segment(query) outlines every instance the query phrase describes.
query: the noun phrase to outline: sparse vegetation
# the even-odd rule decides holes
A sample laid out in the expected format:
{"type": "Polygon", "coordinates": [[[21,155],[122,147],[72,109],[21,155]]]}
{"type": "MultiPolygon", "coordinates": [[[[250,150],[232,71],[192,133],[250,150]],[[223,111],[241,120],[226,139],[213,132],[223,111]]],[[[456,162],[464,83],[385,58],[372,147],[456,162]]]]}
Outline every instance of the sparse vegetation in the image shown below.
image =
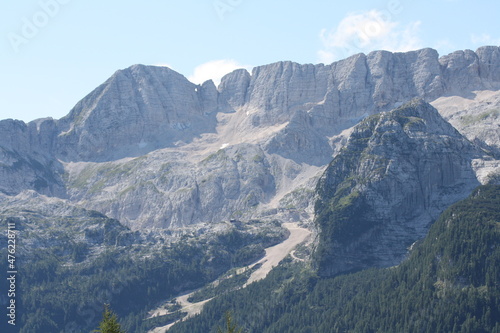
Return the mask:
{"type": "Polygon", "coordinates": [[[489,118],[498,118],[500,115],[500,109],[494,109],[475,115],[467,115],[460,117],[462,124],[467,126],[479,123],[489,118]]]}

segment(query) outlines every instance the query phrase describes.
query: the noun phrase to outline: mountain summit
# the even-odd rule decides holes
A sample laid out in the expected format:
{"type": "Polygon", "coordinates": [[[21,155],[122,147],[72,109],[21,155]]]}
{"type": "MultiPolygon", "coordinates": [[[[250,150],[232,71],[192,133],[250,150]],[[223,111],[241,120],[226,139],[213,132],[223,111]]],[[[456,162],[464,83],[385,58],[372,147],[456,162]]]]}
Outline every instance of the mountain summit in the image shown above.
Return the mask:
{"type": "MultiPolygon", "coordinates": [[[[28,124],[8,119],[0,122],[2,161],[0,168],[0,190],[7,195],[15,195],[25,190],[34,190],[45,195],[60,197],[118,219],[132,228],[149,227],[175,227],[223,219],[271,216],[279,213],[287,218],[312,220],[313,202],[310,194],[316,181],[347,140],[351,127],[366,117],[396,108],[416,97],[431,102],[452,96],[467,99],[474,98],[475,91],[500,89],[500,47],[483,47],[475,51],[460,51],[441,57],[431,48],[399,54],[383,51],[355,55],[329,65],[302,65],[291,62],[280,62],[254,68],[252,73],[239,69],[223,77],[218,89],[211,80],[197,86],[169,68],[138,65],[119,71],[78,103],[67,116],[59,120],[41,119],[28,124]]],[[[489,154],[494,154],[497,144],[490,134],[497,130],[496,112],[488,110],[492,123],[481,122],[470,136],[466,126],[456,126],[489,154]]],[[[482,181],[487,181],[497,165],[478,157],[475,171],[480,172],[482,181]]],[[[444,109],[452,102],[445,100],[440,104],[444,109]]],[[[447,115],[456,121],[456,110],[447,115]]]]}
{"type": "MultiPolygon", "coordinates": [[[[403,262],[411,248],[415,248],[444,209],[467,196],[479,185],[500,183],[500,47],[484,47],[475,51],[460,51],[441,57],[432,48],[398,54],[384,51],[356,55],[329,65],[281,62],[226,74],[217,88],[211,80],[198,86],[169,68],[137,65],[119,71],[79,102],[64,119],[41,119],[28,123],[12,120],[0,120],[0,221],[20,231],[17,253],[23,264],[23,281],[19,304],[21,330],[51,332],[92,330],[104,303],[112,303],[129,331],[146,331],[182,320],[187,303],[217,298],[206,310],[221,314],[221,306],[232,294],[227,291],[240,288],[245,302],[240,314],[256,313],[250,322],[255,332],[285,330],[298,320],[297,329],[311,320],[321,324],[298,329],[304,332],[351,329],[350,314],[357,326],[360,308],[366,308],[358,331],[380,330],[405,331],[405,327],[434,331],[463,324],[463,332],[477,332],[472,327],[498,327],[494,319],[498,301],[483,302],[499,293],[493,289],[496,264],[474,266],[467,258],[471,253],[484,262],[497,260],[488,244],[496,242],[495,223],[473,217],[495,216],[498,187],[481,186],[475,193],[486,197],[464,203],[486,205],[448,213],[421,249],[430,254],[403,262]],[[437,315],[435,304],[442,305],[446,326],[423,325],[426,317],[437,315]],[[477,311],[474,319],[466,306],[455,307],[455,312],[449,313],[449,292],[477,311]],[[459,239],[444,251],[427,246],[436,239],[436,230],[447,236],[436,243],[459,239]],[[454,213],[466,213],[465,228],[440,229],[455,220],[454,213]],[[365,285],[396,286],[401,285],[394,301],[385,290],[365,285]],[[480,222],[483,227],[469,250],[470,229],[480,222]],[[397,265],[402,268],[380,269],[337,277],[348,272],[397,265]],[[270,273],[264,281],[247,285],[255,276],[270,273]],[[280,267],[269,273],[273,262],[285,258],[280,267]],[[449,248],[459,254],[464,244],[464,256],[448,255],[449,248]],[[292,247],[311,234],[307,241],[292,251],[292,247]],[[461,272],[465,272],[475,280],[465,281],[461,272]],[[463,258],[463,263],[450,262],[449,258],[463,258]],[[429,270],[441,266],[438,276],[429,270]],[[205,286],[194,294],[183,293],[205,286]],[[394,304],[405,313],[394,312],[394,304]],[[476,241],[487,239],[486,247],[476,241]]],[[[189,332],[211,331],[203,314],[194,319],[178,324],[189,332]]],[[[7,246],[0,249],[7,256],[7,246]]]]}
{"type": "Polygon", "coordinates": [[[472,168],[472,160],[482,156],[480,149],[472,144],[440,116],[437,110],[419,98],[392,111],[371,116],[355,126],[346,145],[330,164],[318,184],[318,199],[315,213],[317,226],[321,229],[317,257],[320,274],[329,275],[372,267],[386,267],[395,265],[401,262],[411,244],[425,236],[430,225],[444,209],[470,193],[479,183],[472,168]]]}

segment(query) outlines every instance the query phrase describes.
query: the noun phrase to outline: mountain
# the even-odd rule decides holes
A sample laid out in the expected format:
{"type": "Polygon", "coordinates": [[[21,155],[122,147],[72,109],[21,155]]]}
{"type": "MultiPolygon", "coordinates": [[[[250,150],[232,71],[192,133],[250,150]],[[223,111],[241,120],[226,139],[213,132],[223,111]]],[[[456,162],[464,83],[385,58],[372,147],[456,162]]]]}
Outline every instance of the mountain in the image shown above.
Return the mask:
{"type": "Polygon", "coordinates": [[[57,151],[60,158],[66,161],[107,161],[125,157],[139,156],[156,149],[172,146],[179,141],[189,142],[202,133],[215,132],[216,122],[214,113],[217,109],[218,92],[211,80],[200,86],[193,84],[180,74],[168,68],[136,65],[124,70],[117,71],[113,76],[83,99],[71,110],[70,114],[57,122],[58,130],[57,151]]]}
{"type": "Polygon", "coordinates": [[[290,62],[281,62],[254,68],[251,75],[243,70],[237,70],[223,78],[218,89],[209,81],[200,86],[194,85],[181,75],[167,68],[136,65],[118,72],[75,106],[68,116],[58,121],[58,157],[67,161],[100,161],[134,156],[163,147],[170,147],[179,141],[187,143],[204,134],[217,132],[226,136],[228,142],[232,143],[236,132],[241,141],[248,141],[257,129],[271,129],[275,126],[284,126],[280,131],[289,140],[303,139],[289,147],[305,154],[317,138],[297,130],[295,122],[308,124],[321,134],[338,134],[338,130],[345,128],[364,115],[388,110],[417,96],[429,101],[445,95],[466,95],[475,90],[500,89],[500,72],[496,69],[500,60],[499,47],[482,47],[475,53],[471,51],[458,52],[439,58],[436,50],[428,49],[405,53],[373,52],[368,55],[360,54],[329,65],[301,65],[290,62]],[[221,133],[225,126],[220,126],[224,119],[233,127],[231,133],[221,133]],[[238,114],[231,117],[217,117],[219,113],[234,112],[238,114]]]}
{"type": "Polygon", "coordinates": [[[288,61],[254,68],[251,75],[244,70],[238,70],[224,77],[218,89],[209,80],[200,86],[194,85],[181,75],[167,68],[138,65],[119,71],[75,106],[68,116],[58,121],[58,157],[67,161],[97,161],[137,156],[159,148],[173,146],[179,141],[187,143],[204,134],[217,133],[225,134],[229,142],[234,141],[235,128],[241,141],[248,141],[255,131],[282,125],[285,138],[304,140],[289,147],[304,153],[317,138],[308,133],[298,132],[295,122],[307,123],[322,134],[336,133],[364,115],[388,110],[417,96],[429,100],[448,95],[466,95],[475,90],[500,89],[500,73],[496,69],[500,60],[500,50],[496,47],[482,47],[475,53],[471,51],[458,52],[439,58],[436,51],[428,49],[405,53],[373,52],[366,56],[362,54],[328,65],[300,65],[288,61]],[[224,126],[220,126],[224,120],[232,124],[233,133],[221,133],[224,126]],[[225,112],[237,112],[233,117],[216,117],[225,112]]]}
{"type": "MultiPolygon", "coordinates": [[[[356,55],[328,65],[282,62],[256,67],[250,72],[240,69],[226,75],[217,88],[211,80],[198,86],[169,68],[139,65],[120,70],[84,98],[63,119],[41,119],[28,123],[9,119],[0,121],[0,224],[15,223],[21,239],[17,250],[24,270],[20,277],[23,330],[30,332],[73,331],[94,329],[102,303],[110,303],[129,329],[140,332],[183,318],[174,297],[212,283],[195,295],[199,298],[226,288],[238,289],[246,276],[237,272],[264,257],[267,248],[284,240],[290,233],[280,226],[285,222],[299,223],[313,232],[311,240],[297,249],[260,284],[250,284],[240,292],[265,293],[271,304],[254,315],[268,318],[255,326],[276,323],[275,332],[286,325],[279,318],[318,285],[360,270],[359,288],[369,288],[381,280],[362,281],[372,271],[384,277],[407,258],[409,250],[416,247],[442,211],[471,193],[479,185],[500,183],[499,117],[500,97],[500,47],[483,47],[475,51],[459,51],[440,57],[432,48],[403,53],[380,51],[356,55]],[[167,315],[149,319],[149,312],[166,304],[167,315]]],[[[3,236],[0,251],[7,256],[7,237],[3,236]]],[[[0,304],[6,304],[6,296],[0,296],[0,304]]],[[[329,298],[326,307],[336,303],[329,298]]],[[[354,283],[347,290],[358,290],[354,283]]]]}
{"type": "MultiPolygon", "coordinates": [[[[472,98],[474,91],[500,89],[500,48],[483,47],[475,51],[460,51],[441,57],[432,48],[398,54],[382,51],[356,55],[329,65],[302,65],[290,62],[281,62],[254,68],[251,74],[245,70],[236,70],[223,78],[218,88],[210,81],[197,86],[169,68],[138,65],[119,71],[78,103],[67,116],[59,120],[43,119],[26,124],[11,120],[0,121],[2,160],[0,167],[1,191],[12,196],[26,190],[66,199],[87,209],[99,211],[122,222],[131,228],[173,228],[232,218],[262,218],[268,216],[292,220],[313,219],[314,209],[310,194],[321,174],[346,141],[348,129],[367,116],[390,110],[416,97],[434,102],[441,98],[472,98]]],[[[495,155],[498,139],[495,135],[498,123],[479,122],[473,138],[475,143],[495,155]]],[[[485,184],[499,164],[478,159],[476,172],[485,184]]],[[[497,119],[496,112],[482,107],[477,112],[489,113],[488,119],[497,119]]],[[[467,136],[469,126],[456,126],[467,136]]]]}
{"type": "Polygon", "coordinates": [[[317,200],[315,208],[315,219],[320,230],[318,247],[316,255],[320,275],[334,275],[340,272],[363,269],[370,267],[386,267],[395,265],[402,261],[410,245],[425,235],[429,226],[446,207],[468,195],[479,184],[472,167],[472,160],[485,154],[465,138],[439,115],[438,111],[418,98],[390,112],[383,112],[367,118],[355,126],[346,145],[329,165],[317,185],[317,200]]]}
{"type": "MultiPolygon", "coordinates": [[[[15,196],[0,195],[0,225],[6,229],[10,225],[16,232],[16,244],[13,262],[18,271],[13,289],[4,278],[0,284],[0,291],[14,290],[15,295],[8,296],[7,292],[0,296],[0,301],[7,309],[9,298],[16,301],[16,326],[12,327],[5,321],[0,322],[0,332],[89,332],[96,328],[101,318],[102,307],[104,303],[110,304],[130,328],[141,329],[184,317],[180,313],[147,321],[148,312],[166,298],[174,296],[183,291],[200,287],[211,282],[235,266],[243,266],[260,259],[264,254],[264,248],[283,241],[287,236],[286,230],[280,227],[279,223],[255,221],[244,223],[214,222],[200,226],[175,230],[134,231],[96,211],[89,211],[68,203],[62,199],[46,197],[33,191],[27,191],[15,196]]],[[[8,235],[4,232],[0,237],[0,255],[5,258],[13,252],[8,252],[8,235]]]]}
{"type": "Polygon", "coordinates": [[[168,332],[176,333],[193,332],[216,332],[217,326],[222,326],[223,314],[229,310],[233,313],[234,321],[248,332],[278,333],[283,332],[306,333],[345,332],[497,332],[500,328],[500,273],[499,222],[500,186],[490,185],[476,188],[469,197],[451,206],[434,223],[425,239],[414,246],[409,258],[396,267],[366,270],[355,273],[326,278],[319,277],[302,263],[289,259],[271,273],[267,279],[235,292],[220,297],[207,304],[200,316],[174,326],[168,332]]]}

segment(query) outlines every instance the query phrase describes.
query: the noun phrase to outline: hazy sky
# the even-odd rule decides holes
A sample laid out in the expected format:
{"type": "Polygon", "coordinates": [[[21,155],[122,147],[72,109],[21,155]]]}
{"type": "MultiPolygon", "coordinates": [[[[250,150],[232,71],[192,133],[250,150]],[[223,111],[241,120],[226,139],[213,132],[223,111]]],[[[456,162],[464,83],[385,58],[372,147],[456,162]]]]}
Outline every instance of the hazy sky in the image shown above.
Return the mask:
{"type": "Polygon", "coordinates": [[[42,117],[59,118],[67,114],[76,103],[118,70],[139,63],[144,64],[169,66],[198,84],[212,77],[216,82],[224,74],[238,67],[249,68],[283,60],[290,60],[302,63],[329,63],[356,53],[382,49],[393,51],[405,51],[427,47],[435,48],[442,55],[461,49],[476,49],[483,45],[500,45],[500,2],[496,0],[388,0],[357,1],[233,0],[168,0],[122,1],[66,0],[23,0],[3,2],[0,14],[0,76],[0,119],[13,118],[28,121],[42,117]]]}

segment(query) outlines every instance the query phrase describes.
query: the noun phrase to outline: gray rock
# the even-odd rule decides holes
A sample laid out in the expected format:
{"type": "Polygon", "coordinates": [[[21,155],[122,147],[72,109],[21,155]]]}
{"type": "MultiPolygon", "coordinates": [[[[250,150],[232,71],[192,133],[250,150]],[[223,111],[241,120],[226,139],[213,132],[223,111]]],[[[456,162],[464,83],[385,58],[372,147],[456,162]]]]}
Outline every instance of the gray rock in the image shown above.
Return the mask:
{"type": "Polygon", "coordinates": [[[320,229],[318,250],[316,256],[320,274],[330,276],[343,272],[371,267],[386,267],[398,264],[405,256],[409,246],[426,234],[429,226],[445,208],[468,195],[479,184],[472,167],[472,160],[482,156],[483,152],[466,139],[439,115],[436,109],[420,100],[415,100],[399,109],[370,117],[355,127],[346,146],[329,166],[318,183],[318,201],[316,205],[316,223],[320,229]]]}
{"type": "Polygon", "coordinates": [[[500,69],[498,65],[500,58],[500,48],[496,46],[485,46],[478,49],[476,53],[479,59],[479,71],[484,87],[488,89],[500,89],[499,83],[500,79],[500,69]]]}
{"type": "Polygon", "coordinates": [[[220,92],[219,103],[223,106],[238,108],[244,105],[246,101],[246,96],[251,77],[247,70],[243,69],[238,69],[224,76],[221,80],[219,87],[220,92]]]}
{"type": "Polygon", "coordinates": [[[459,131],[470,140],[500,160],[500,91],[477,91],[472,93],[470,97],[466,98],[456,96],[439,98],[432,103],[439,111],[443,117],[459,131]]]}
{"type": "MultiPolygon", "coordinates": [[[[138,65],[119,71],[78,103],[67,116],[59,120],[40,120],[26,124],[9,120],[0,122],[0,191],[13,195],[27,189],[34,189],[44,194],[65,198],[84,207],[101,211],[133,228],[152,227],[177,227],[236,216],[259,217],[293,206],[311,209],[313,201],[304,199],[307,188],[345,143],[342,132],[368,116],[394,108],[417,96],[429,101],[448,95],[470,96],[474,90],[500,88],[500,60],[498,47],[484,47],[475,52],[461,51],[439,58],[437,52],[431,49],[400,53],[377,51],[367,55],[359,54],[329,65],[302,65],[291,62],[280,62],[254,68],[251,74],[244,70],[237,70],[225,76],[217,89],[211,80],[196,86],[183,76],[167,68],[138,65]]],[[[489,132],[473,137],[489,147],[496,147],[498,138],[489,132]]]]}
{"type": "Polygon", "coordinates": [[[200,86],[195,85],[179,74],[167,68],[136,65],[127,69],[118,71],[108,80],[76,105],[67,117],[61,119],[58,123],[61,132],[58,136],[58,156],[65,161],[107,161],[125,157],[136,157],[156,149],[172,146],[178,141],[189,142],[202,133],[215,131],[216,120],[214,112],[217,108],[218,93],[212,81],[207,82],[200,86]]]}
{"type": "Polygon", "coordinates": [[[33,189],[43,194],[53,196],[66,197],[63,178],[64,170],[62,165],[56,158],[53,150],[56,133],[56,125],[53,119],[40,119],[27,124],[23,122],[9,119],[0,121],[0,192],[11,195],[15,195],[27,189],[33,189]]]}

